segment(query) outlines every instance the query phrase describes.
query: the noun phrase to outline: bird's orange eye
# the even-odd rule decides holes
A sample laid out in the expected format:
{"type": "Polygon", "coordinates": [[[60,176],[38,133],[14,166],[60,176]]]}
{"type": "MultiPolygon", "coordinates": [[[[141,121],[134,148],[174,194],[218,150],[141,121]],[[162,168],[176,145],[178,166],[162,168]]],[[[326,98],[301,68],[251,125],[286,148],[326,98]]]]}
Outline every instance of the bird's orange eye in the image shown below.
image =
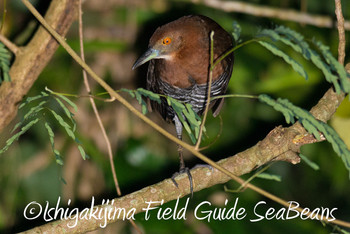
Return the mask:
{"type": "Polygon", "coordinates": [[[171,38],[169,37],[165,37],[167,38],[164,38],[162,42],[164,46],[165,45],[169,45],[171,42],[171,38]]]}

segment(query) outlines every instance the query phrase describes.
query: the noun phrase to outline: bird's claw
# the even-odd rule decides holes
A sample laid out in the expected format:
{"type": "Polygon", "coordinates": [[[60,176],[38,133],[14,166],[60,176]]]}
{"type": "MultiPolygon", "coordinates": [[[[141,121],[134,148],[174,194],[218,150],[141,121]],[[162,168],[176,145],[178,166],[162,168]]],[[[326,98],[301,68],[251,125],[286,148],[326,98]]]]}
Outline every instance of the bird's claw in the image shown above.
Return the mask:
{"type": "Polygon", "coordinates": [[[179,172],[174,173],[172,177],[171,178],[172,181],[177,188],[178,188],[178,184],[175,180],[176,177],[181,174],[186,173],[189,179],[190,185],[191,198],[192,196],[193,198],[193,181],[192,176],[190,172],[190,169],[187,167],[183,167],[185,168],[181,168],[179,172]]]}
{"type": "MultiPolygon", "coordinates": [[[[187,174],[189,179],[190,185],[191,198],[192,196],[193,198],[193,179],[189,168],[187,167],[183,167],[185,168],[181,168],[179,172],[174,173],[171,179],[175,186],[178,188],[178,184],[175,179],[178,175],[185,173],[187,174]]],[[[197,164],[191,169],[195,169],[201,167],[205,167],[211,170],[212,172],[213,168],[213,167],[207,164],[197,164]]]]}

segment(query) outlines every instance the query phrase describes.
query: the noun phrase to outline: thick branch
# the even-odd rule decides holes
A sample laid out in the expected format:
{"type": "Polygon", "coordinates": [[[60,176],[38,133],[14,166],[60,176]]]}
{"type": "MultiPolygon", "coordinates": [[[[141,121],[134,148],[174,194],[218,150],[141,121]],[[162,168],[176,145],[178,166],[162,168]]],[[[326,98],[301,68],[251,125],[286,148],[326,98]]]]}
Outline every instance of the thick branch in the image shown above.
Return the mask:
{"type": "MultiPolygon", "coordinates": [[[[17,52],[15,60],[10,70],[10,75],[13,82],[4,82],[0,88],[0,131],[17,115],[18,104],[27,93],[58,47],[58,43],[41,25],[27,46],[20,48],[17,52]]],[[[45,17],[48,23],[59,33],[64,36],[77,16],[78,0],[53,0],[50,5],[45,17]]]]}
{"type": "MultiPolygon", "coordinates": [[[[236,1],[207,0],[200,1],[210,7],[222,10],[222,11],[243,13],[260,17],[276,18],[278,19],[296,22],[303,24],[307,24],[316,26],[321,27],[331,28],[337,23],[329,16],[314,15],[308,13],[291,10],[286,10],[279,8],[260,6],[254,4],[236,1]]],[[[344,21],[345,30],[350,30],[350,21],[344,21]]],[[[197,3],[199,0],[191,0],[197,3]]]]}
{"type": "MultiPolygon", "coordinates": [[[[288,128],[277,127],[273,130],[261,141],[254,146],[242,152],[230,157],[220,160],[217,164],[238,176],[245,174],[275,159],[288,161],[295,164],[299,162],[299,157],[294,153],[301,145],[294,144],[293,139],[298,135],[303,134],[304,129],[296,124],[288,128]],[[280,156],[287,155],[284,157],[280,156]]],[[[147,201],[160,201],[164,200],[164,203],[183,197],[189,194],[189,182],[186,173],[175,178],[179,186],[177,189],[170,178],[153,185],[149,186],[120,198],[114,199],[113,205],[106,205],[96,206],[95,209],[106,209],[112,207],[115,209],[122,208],[128,210],[135,208],[136,213],[142,212],[147,206],[147,201]]],[[[73,228],[68,228],[68,224],[73,222],[69,220],[60,220],[37,227],[28,232],[40,233],[51,232],[54,230],[58,233],[66,232],[75,233],[87,232],[99,228],[104,222],[104,220],[87,220],[83,219],[78,221],[77,225],[73,228]]],[[[191,170],[194,186],[194,191],[199,191],[203,189],[208,188],[214,185],[224,183],[231,179],[230,177],[216,169],[211,170],[207,168],[201,167],[191,170]]],[[[329,109],[330,113],[334,113],[339,105],[328,106],[328,101],[325,100],[318,103],[313,109],[329,109]]],[[[329,90],[323,98],[326,99],[333,95],[329,90]]],[[[341,220],[335,220],[340,225],[345,225],[341,220]]],[[[117,221],[117,220],[108,220],[108,224],[117,221]]],[[[328,114],[328,120],[332,114],[328,114]]],[[[326,115],[322,115],[320,118],[326,117],[326,115]]]]}
{"type": "MultiPolygon", "coordinates": [[[[249,149],[234,156],[219,161],[218,164],[238,176],[247,173],[256,168],[270,161],[275,157],[289,151],[288,146],[296,133],[279,127],[269,133],[265,139],[249,149]]],[[[189,188],[189,181],[186,174],[177,177],[176,180],[179,186],[177,190],[170,178],[163,181],[145,188],[133,193],[120,198],[114,199],[114,208],[120,208],[122,207],[128,210],[135,207],[137,213],[142,212],[142,209],[147,207],[147,201],[159,201],[164,200],[164,203],[184,196],[190,193],[189,188]]],[[[57,233],[67,232],[74,233],[90,231],[95,229],[102,225],[104,220],[84,220],[79,220],[77,227],[69,229],[66,225],[70,222],[66,220],[61,220],[38,227],[34,228],[29,232],[38,233],[42,233],[54,230],[57,230],[57,233]]],[[[191,171],[194,184],[194,190],[197,191],[219,184],[227,182],[231,178],[216,169],[211,170],[207,168],[200,167],[191,171]]],[[[108,220],[109,223],[117,221],[115,220],[108,220]]],[[[97,206],[100,208],[105,208],[108,206],[97,206]]]]}

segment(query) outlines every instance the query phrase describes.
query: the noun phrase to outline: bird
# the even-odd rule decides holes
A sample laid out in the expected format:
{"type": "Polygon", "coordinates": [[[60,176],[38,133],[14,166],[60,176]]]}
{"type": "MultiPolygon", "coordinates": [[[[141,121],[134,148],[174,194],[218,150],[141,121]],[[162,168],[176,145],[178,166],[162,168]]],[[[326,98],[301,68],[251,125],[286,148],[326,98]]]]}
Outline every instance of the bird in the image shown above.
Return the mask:
{"type": "MultiPolygon", "coordinates": [[[[133,70],[149,61],[147,76],[146,88],[155,93],[169,96],[184,103],[189,103],[193,109],[199,116],[203,114],[207,102],[209,78],[211,42],[210,37],[211,32],[214,32],[213,41],[213,50],[214,62],[224,54],[232,49],[235,43],[233,37],[211,18],[201,15],[187,15],[157,28],[149,40],[149,46],[145,53],[137,59],[132,68],[133,70]]],[[[210,97],[222,95],[226,93],[227,87],[233,71],[234,57],[232,52],[216,65],[212,72],[212,79],[210,97]]],[[[171,106],[169,106],[165,98],[161,98],[161,103],[149,100],[151,109],[159,112],[163,119],[174,124],[176,130],[177,138],[182,140],[182,134],[183,126],[177,115],[171,106]]],[[[179,174],[183,173],[187,173],[190,183],[190,190],[193,197],[193,184],[191,172],[185,165],[182,151],[182,147],[178,144],[178,148],[180,163],[180,168],[179,172],[174,174],[172,178],[173,183],[178,187],[175,177],[179,174]]],[[[209,107],[212,111],[214,118],[218,115],[223,105],[224,97],[211,101],[209,107]]]]}

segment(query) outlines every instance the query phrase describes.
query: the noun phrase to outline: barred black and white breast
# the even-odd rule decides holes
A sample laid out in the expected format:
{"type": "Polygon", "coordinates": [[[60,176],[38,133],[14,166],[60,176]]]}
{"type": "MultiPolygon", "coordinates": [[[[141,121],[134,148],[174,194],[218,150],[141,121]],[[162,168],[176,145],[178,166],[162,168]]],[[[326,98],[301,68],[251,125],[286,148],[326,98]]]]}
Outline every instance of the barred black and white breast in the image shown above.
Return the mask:
{"type": "MultiPolygon", "coordinates": [[[[182,102],[191,104],[194,111],[199,115],[203,113],[207,101],[208,87],[207,83],[202,84],[198,84],[194,83],[189,87],[185,88],[180,88],[172,85],[162,80],[162,78],[154,76],[154,70],[158,60],[151,60],[148,68],[147,85],[147,89],[155,93],[162,94],[169,96],[182,102]]],[[[212,82],[211,91],[211,97],[223,95],[226,93],[227,87],[232,73],[233,65],[233,55],[230,55],[225,59],[227,64],[224,71],[220,77],[216,80],[212,82]]],[[[158,111],[163,118],[167,121],[172,121],[175,115],[175,111],[168,104],[165,98],[163,98],[160,104],[154,101],[150,101],[152,109],[158,111]]],[[[221,109],[224,99],[222,98],[214,100],[210,103],[210,107],[212,110],[214,118],[218,115],[221,109]]]]}

